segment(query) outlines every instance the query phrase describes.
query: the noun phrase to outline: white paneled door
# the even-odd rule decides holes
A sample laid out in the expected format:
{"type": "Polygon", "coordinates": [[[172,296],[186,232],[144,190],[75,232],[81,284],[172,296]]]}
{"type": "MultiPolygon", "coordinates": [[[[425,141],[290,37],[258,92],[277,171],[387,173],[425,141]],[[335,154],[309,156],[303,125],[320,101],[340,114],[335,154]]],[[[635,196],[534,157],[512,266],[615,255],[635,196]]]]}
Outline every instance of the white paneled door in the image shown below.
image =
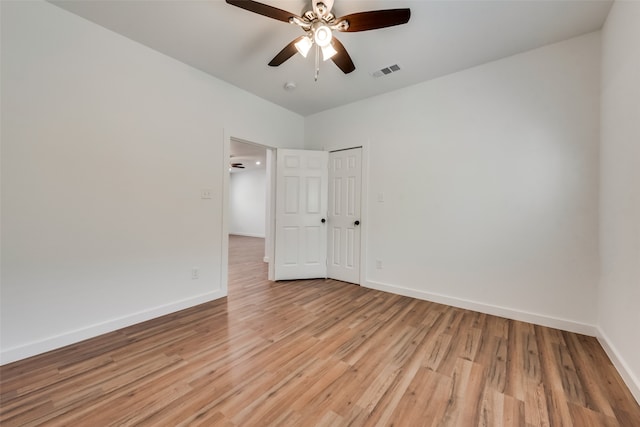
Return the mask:
{"type": "Polygon", "coordinates": [[[326,216],[327,210],[328,152],[319,151],[278,149],[276,163],[276,203],[274,280],[302,279],[327,277],[327,229],[326,216]]]}
{"type": "Polygon", "coordinates": [[[360,282],[360,210],[361,176],[361,148],[330,152],[329,160],[328,238],[328,277],[339,280],[359,284],[360,282]]]}

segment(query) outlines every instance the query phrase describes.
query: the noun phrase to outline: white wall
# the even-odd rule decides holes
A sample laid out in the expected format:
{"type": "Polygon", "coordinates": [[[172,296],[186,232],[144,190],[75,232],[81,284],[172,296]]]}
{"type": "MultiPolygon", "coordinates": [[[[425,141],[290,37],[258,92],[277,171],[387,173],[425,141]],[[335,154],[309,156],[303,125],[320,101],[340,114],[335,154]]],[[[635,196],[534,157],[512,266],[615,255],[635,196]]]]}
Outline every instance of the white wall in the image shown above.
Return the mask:
{"type": "Polygon", "coordinates": [[[2,220],[1,361],[5,363],[224,295],[225,264],[222,203],[226,186],[227,162],[222,148],[231,136],[273,146],[300,147],[303,136],[303,118],[45,2],[2,2],[2,220]],[[213,199],[200,200],[200,189],[213,189],[213,199]],[[200,280],[191,280],[191,268],[200,268],[200,280]]]}
{"type": "Polygon", "coordinates": [[[266,169],[255,169],[236,173],[230,174],[229,199],[230,218],[229,233],[232,234],[265,238],[266,194],[266,169]]]}
{"type": "Polygon", "coordinates": [[[593,33],[305,118],[305,141],[307,148],[341,148],[364,144],[368,150],[365,204],[367,223],[362,223],[369,238],[365,254],[366,286],[576,331],[595,334],[598,266],[597,243],[600,33],[593,33]],[[327,122],[332,126],[331,138],[324,136],[327,122]],[[382,260],[383,269],[376,269],[376,260],[382,260]]]}
{"type": "Polygon", "coordinates": [[[600,248],[602,263],[602,273],[598,298],[600,339],[638,401],[640,401],[640,6],[639,2],[615,1],[602,32],[602,118],[600,164],[601,174],[600,197],[600,248]]]}

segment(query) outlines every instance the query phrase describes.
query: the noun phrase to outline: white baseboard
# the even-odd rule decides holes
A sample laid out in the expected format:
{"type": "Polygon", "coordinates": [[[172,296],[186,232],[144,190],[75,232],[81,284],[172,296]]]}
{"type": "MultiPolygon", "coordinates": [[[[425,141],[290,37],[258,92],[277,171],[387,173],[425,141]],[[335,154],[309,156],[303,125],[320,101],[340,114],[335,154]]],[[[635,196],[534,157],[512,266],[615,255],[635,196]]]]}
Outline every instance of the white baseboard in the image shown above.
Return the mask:
{"type": "Polygon", "coordinates": [[[269,263],[270,262],[269,257],[265,256],[263,259],[264,264],[265,263],[269,263]]]}
{"type": "Polygon", "coordinates": [[[227,296],[222,289],[153,308],[81,328],[15,347],[0,350],[0,365],[6,364],[50,351],[113,331],[181,310],[227,296]]]}
{"type": "Polygon", "coordinates": [[[244,233],[242,233],[244,232],[229,232],[230,235],[234,235],[248,237],[265,238],[265,235],[263,234],[244,233]]]}
{"type": "Polygon", "coordinates": [[[484,303],[433,293],[372,281],[365,281],[362,286],[382,291],[461,308],[506,318],[535,324],[590,336],[596,336],[596,326],[559,318],[484,303]]]}
{"type": "Polygon", "coordinates": [[[600,327],[597,327],[597,339],[605,351],[627,386],[633,395],[636,401],[640,404],[640,381],[633,373],[624,359],[620,354],[600,327]]]}

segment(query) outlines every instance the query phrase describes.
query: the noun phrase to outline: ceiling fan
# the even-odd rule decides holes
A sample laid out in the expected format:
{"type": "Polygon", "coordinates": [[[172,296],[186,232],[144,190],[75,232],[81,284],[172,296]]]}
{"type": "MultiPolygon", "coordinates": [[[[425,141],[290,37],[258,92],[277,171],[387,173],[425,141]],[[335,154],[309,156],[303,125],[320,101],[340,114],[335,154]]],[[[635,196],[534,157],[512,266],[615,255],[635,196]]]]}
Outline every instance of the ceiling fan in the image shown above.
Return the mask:
{"type": "Polygon", "coordinates": [[[301,16],[252,0],[225,0],[229,4],[271,18],[299,26],[306,34],[295,39],[286,46],[269,62],[270,66],[279,66],[298,52],[306,58],[309,51],[314,45],[316,50],[315,63],[315,81],[319,73],[319,59],[321,50],[324,61],[330,59],[346,74],[350,73],[356,69],[350,56],[341,42],[333,36],[332,31],[349,32],[357,32],[378,29],[407,23],[410,18],[410,8],[379,10],[354,13],[337,18],[330,12],[335,0],[312,0],[312,10],[307,11],[301,16]]]}

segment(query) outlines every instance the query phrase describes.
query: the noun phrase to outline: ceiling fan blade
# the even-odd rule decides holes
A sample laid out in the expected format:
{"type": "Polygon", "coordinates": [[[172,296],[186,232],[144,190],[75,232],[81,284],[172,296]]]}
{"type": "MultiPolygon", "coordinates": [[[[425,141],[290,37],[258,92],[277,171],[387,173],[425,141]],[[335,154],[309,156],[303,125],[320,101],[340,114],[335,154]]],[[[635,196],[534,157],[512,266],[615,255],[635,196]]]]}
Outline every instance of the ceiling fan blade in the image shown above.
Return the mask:
{"type": "Polygon", "coordinates": [[[355,66],[350,56],[341,42],[334,36],[331,41],[332,47],[338,52],[330,59],[346,74],[350,73],[355,70],[355,66]]]}
{"type": "Polygon", "coordinates": [[[228,4],[247,10],[258,14],[288,23],[291,17],[296,17],[298,16],[290,12],[251,0],[225,0],[228,4]]]}
{"type": "Polygon", "coordinates": [[[403,9],[395,9],[371,11],[355,13],[336,19],[337,22],[345,20],[349,22],[349,27],[345,30],[340,30],[347,32],[354,32],[371,30],[404,24],[408,22],[411,14],[410,9],[407,8],[403,9]]]}
{"type": "Polygon", "coordinates": [[[274,67],[281,65],[283,63],[297,53],[297,48],[296,50],[295,44],[306,36],[300,36],[292,41],[287,45],[270,61],[268,65],[274,67]]]}

